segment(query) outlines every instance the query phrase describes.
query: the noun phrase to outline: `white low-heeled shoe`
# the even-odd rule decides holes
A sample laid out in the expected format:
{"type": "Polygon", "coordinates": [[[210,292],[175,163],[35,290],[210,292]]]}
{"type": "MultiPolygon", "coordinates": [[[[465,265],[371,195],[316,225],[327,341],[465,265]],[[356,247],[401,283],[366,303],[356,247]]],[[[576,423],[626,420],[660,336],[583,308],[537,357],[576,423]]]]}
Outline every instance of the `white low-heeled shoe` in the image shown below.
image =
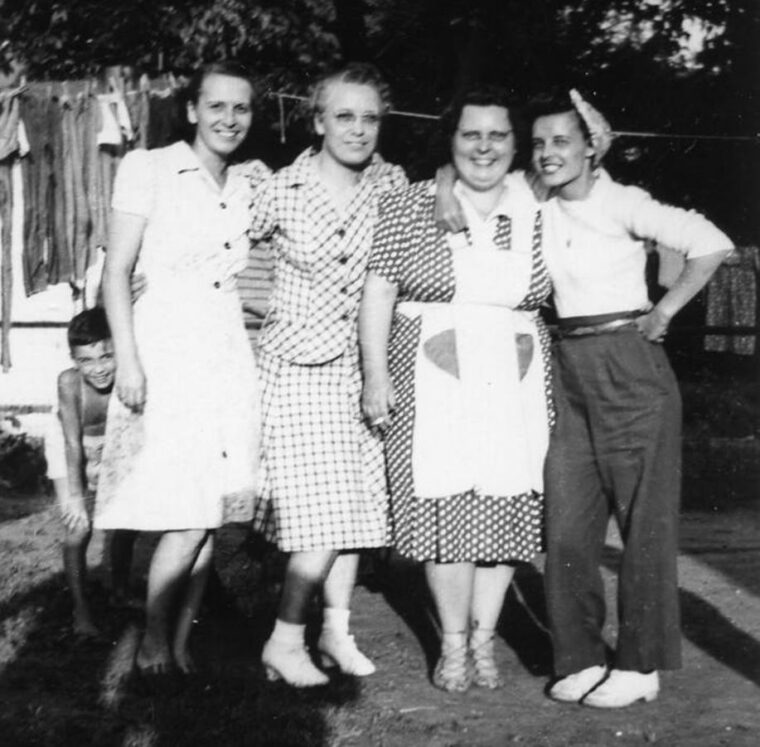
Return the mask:
{"type": "Polygon", "coordinates": [[[566,676],[556,682],[549,690],[549,695],[552,699],[562,702],[579,702],[598,686],[602,683],[607,675],[607,668],[602,665],[595,665],[566,676]]]}
{"type": "Polygon", "coordinates": [[[659,677],[657,671],[645,673],[635,671],[612,669],[607,680],[591,692],[581,701],[583,705],[599,708],[618,708],[625,707],[642,700],[646,702],[654,701],[658,697],[659,689],[659,677]]]}
{"type": "Polygon", "coordinates": [[[343,634],[335,634],[328,629],[322,631],[317,646],[321,656],[321,662],[324,667],[337,666],[343,673],[351,676],[364,677],[374,673],[376,668],[372,661],[359,650],[352,635],[347,633],[343,634]]]}
{"type": "Polygon", "coordinates": [[[329,681],[328,676],[314,665],[304,645],[291,646],[270,638],[266,643],[262,651],[262,662],[265,668],[266,676],[269,681],[276,681],[281,679],[291,686],[299,688],[326,685],[329,681]]]}

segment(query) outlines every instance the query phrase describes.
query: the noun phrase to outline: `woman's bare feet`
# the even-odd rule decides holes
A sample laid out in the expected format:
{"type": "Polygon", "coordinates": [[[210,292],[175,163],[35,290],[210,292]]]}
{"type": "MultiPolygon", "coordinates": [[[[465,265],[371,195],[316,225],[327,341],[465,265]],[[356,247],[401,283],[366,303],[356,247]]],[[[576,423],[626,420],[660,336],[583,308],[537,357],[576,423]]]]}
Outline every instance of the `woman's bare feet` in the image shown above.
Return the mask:
{"type": "Polygon", "coordinates": [[[94,623],[88,610],[75,610],[73,614],[72,628],[75,635],[80,638],[85,639],[100,639],[104,637],[99,629],[94,623]]]}
{"type": "Polygon", "coordinates": [[[165,644],[161,645],[151,641],[144,637],[135,656],[135,665],[138,671],[142,674],[163,674],[171,672],[175,667],[175,663],[168,645],[165,644]]]}
{"type": "Polygon", "coordinates": [[[188,675],[196,674],[198,671],[197,665],[190,652],[187,648],[177,649],[176,647],[173,653],[174,661],[177,667],[183,674],[188,675]]]}

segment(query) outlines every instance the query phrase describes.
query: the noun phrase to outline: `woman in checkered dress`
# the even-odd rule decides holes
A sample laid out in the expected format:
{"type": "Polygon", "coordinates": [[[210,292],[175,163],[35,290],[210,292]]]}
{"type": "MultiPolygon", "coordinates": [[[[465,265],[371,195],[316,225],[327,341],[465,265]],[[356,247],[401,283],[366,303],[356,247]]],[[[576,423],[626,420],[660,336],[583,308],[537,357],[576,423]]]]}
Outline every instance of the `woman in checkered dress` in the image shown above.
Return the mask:
{"type": "Polygon", "coordinates": [[[323,626],[318,645],[324,663],[335,663],[346,673],[362,676],[374,672],[373,663],[359,651],[348,631],[349,604],[357,570],[359,550],[388,544],[386,488],[381,438],[366,425],[360,411],[361,382],[356,329],[357,312],[380,195],[407,185],[402,169],[385,163],[375,152],[381,119],[387,109],[386,88],[375,69],[368,65],[351,65],[319,82],[313,95],[314,127],[322,142],[318,149],[309,149],[258,189],[252,205],[252,236],[271,239],[275,256],[275,282],[259,345],[259,361],[263,393],[262,490],[253,525],[290,555],[277,622],[261,656],[269,677],[301,687],[324,684],[328,677],[310,661],[304,643],[305,616],[312,597],[321,586],[325,603],[323,626]]]}
{"type": "Polygon", "coordinates": [[[543,496],[542,475],[550,421],[548,397],[548,336],[536,311],[551,289],[541,253],[541,217],[539,207],[522,177],[507,174],[515,152],[512,106],[500,90],[486,89],[468,92],[453,106],[450,120],[452,153],[457,179],[454,189],[467,216],[467,232],[448,235],[434,225],[435,186],[425,181],[382,201],[359,320],[364,380],[363,408],[368,420],[387,429],[386,443],[394,545],[403,555],[423,562],[442,628],[442,653],[432,678],[435,685],[448,691],[465,691],[471,683],[492,689],[503,685],[493,655],[494,632],[516,561],[530,561],[540,549],[543,496]]]}

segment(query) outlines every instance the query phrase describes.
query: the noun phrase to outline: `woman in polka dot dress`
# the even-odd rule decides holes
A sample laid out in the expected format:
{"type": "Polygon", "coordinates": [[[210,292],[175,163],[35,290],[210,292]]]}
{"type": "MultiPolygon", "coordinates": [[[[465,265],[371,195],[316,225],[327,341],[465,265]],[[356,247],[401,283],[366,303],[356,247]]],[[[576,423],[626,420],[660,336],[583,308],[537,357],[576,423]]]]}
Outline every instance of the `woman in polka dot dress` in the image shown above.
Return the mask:
{"type": "Polygon", "coordinates": [[[507,175],[516,149],[510,103],[499,90],[486,89],[468,92],[452,107],[450,120],[451,146],[457,181],[454,189],[467,214],[468,230],[461,235],[445,234],[434,223],[435,186],[424,181],[383,200],[360,312],[360,342],[365,380],[362,405],[369,423],[386,430],[386,455],[391,497],[394,544],[403,555],[423,562],[442,628],[442,652],[433,676],[433,684],[448,691],[465,691],[471,683],[493,689],[503,684],[493,657],[494,632],[516,561],[530,561],[540,549],[544,460],[550,420],[547,371],[548,337],[536,311],[551,290],[540,251],[541,221],[538,206],[522,178],[507,175]]]}

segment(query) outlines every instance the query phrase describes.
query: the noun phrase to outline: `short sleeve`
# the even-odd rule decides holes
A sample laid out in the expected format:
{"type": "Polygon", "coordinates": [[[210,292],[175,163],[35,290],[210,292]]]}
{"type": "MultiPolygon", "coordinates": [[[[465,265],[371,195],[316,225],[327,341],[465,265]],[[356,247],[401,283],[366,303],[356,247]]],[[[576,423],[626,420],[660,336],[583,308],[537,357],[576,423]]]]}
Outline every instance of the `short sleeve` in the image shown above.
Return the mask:
{"type": "Polygon", "coordinates": [[[114,183],[112,201],[112,208],[118,211],[149,218],[154,200],[155,189],[154,158],[150,151],[139,149],[127,153],[120,164],[114,183]]]}
{"type": "Polygon", "coordinates": [[[253,187],[250,207],[250,225],[248,234],[251,241],[260,241],[271,237],[275,227],[275,204],[274,195],[276,188],[276,176],[261,180],[253,187]]]}
{"type": "Polygon", "coordinates": [[[257,159],[252,159],[237,164],[233,167],[236,174],[245,179],[249,189],[254,190],[263,182],[267,180],[271,177],[272,173],[271,169],[263,162],[257,159]]]}
{"type": "Polygon", "coordinates": [[[409,213],[405,192],[393,192],[383,197],[379,204],[378,217],[374,233],[372,250],[368,266],[369,270],[393,284],[399,286],[402,276],[403,264],[410,233],[406,219],[409,213]]]}

